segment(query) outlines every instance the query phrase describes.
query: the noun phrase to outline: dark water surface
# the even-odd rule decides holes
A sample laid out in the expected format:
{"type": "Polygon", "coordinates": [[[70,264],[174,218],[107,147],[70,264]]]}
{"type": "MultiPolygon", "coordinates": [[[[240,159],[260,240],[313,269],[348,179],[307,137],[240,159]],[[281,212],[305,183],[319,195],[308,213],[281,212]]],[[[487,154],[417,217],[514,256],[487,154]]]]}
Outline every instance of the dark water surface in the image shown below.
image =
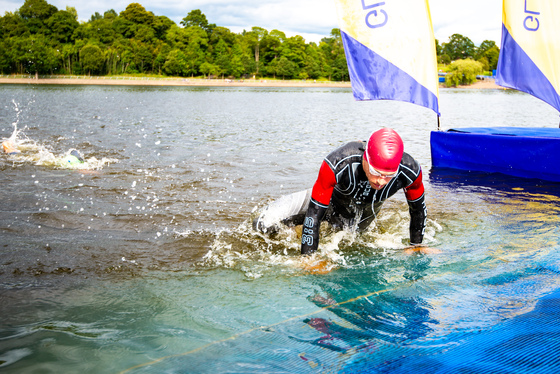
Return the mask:
{"type": "MultiPolygon", "coordinates": [[[[427,109],[399,102],[355,102],[349,89],[311,88],[191,88],[4,85],[0,87],[0,137],[9,139],[17,128],[21,155],[0,157],[0,371],[8,373],[35,372],[147,373],[286,372],[456,372],[467,368],[477,373],[500,368],[506,372],[546,372],[558,367],[559,348],[534,333],[528,341],[542,349],[537,353],[515,341],[543,324],[526,325],[537,313],[553,316],[546,333],[557,334],[559,312],[553,307],[559,286],[560,187],[546,182],[447,170],[431,170],[429,135],[436,126],[435,114],[427,109]],[[424,171],[429,217],[425,241],[440,254],[406,254],[409,216],[402,193],[387,202],[374,228],[361,235],[348,232],[327,233],[316,260],[327,262],[330,272],[320,275],[303,270],[297,236],[289,230],[271,238],[255,234],[249,225],[255,210],[276,198],[312,186],[323,157],[334,148],[354,139],[365,139],[380,126],[392,126],[402,135],[406,150],[420,162],[424,171]],[[65,164],[68,150],[77,148],[87,160],[82,169],[65,164]]],[[[558,126],[559,117],[552,108],[527,95],[508,91],[441,90],[442,126],[558,126]]]]}

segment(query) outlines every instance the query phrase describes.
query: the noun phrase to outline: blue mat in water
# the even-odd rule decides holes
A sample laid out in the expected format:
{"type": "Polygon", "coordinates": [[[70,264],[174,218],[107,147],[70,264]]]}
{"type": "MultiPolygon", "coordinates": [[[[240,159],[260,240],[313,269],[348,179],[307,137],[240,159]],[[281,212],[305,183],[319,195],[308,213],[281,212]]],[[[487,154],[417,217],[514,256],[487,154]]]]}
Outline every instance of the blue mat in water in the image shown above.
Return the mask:
{"type": "Polygon", "coordinates": [[[435,347],[420,349],[423,343],[419,342],[414,348],[410,347],[410,355],[405,355],[379,365],[378,361],[373,368],[372,362],[363,356],[359,362],[353,362],[344,368],[343,372],[396,373],[514,373],[548,374],[560,372],[560,312],[560,290],[540,299],[533,311],[496,325],[492,328],[473,335],[450,337],[449,340],[461,344],[449,348],[435,347]],[[442,350],[439,354],[433,351],[442,350]]]}

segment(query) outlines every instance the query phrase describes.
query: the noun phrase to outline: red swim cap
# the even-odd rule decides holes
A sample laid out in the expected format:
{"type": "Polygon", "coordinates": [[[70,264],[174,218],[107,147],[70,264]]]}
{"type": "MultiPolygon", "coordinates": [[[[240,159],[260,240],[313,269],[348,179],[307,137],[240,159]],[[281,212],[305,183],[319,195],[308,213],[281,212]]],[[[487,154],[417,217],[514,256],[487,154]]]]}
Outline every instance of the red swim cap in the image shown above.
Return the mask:
{"type": "Polygon", "coordinates": [[[387,173],[395,173],[398,169],[402,158],[404,146],[402,140],[396,131],[389,128],[383,128],[373,133],[367,142],[365,154],[366,161],[376,170],[387,173]]]}

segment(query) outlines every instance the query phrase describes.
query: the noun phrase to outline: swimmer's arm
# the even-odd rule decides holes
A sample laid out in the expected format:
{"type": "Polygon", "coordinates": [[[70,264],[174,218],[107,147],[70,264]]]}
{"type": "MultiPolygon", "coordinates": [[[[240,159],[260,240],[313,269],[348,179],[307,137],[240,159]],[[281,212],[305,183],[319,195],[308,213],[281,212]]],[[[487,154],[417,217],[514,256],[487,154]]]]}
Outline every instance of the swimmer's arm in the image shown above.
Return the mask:
{"type": "Polygon", "coordinates": [[[325,214],[331,199],[334,188],[336,184],[336,178],[333,171],[327,163],[323,160],[318,177],[314,185],[310,202],[303,225],[302,238],[301,254],[304,255],[312,253],[316,251],[318,247],[319,239],[320,224],[325,214]]]}
{"type": "Polygon", "coordinates": [[[427,217],[427,211],[424,198],[424,194],[420,198],[414,201],[409,201],[410,224],[409,228],[410,236],[410,242],[411,246],[418,245],[422,244],[426,223],[427,217]]]}
{"type": "Polygon", "coordinates": [[[410,242],[411,246],[422,244],[426,224],[427,212],[425,201],[424,188],[422,180],[422,172],[420,170],[414,182],[407,186],[404,190],[409,207],[409,211],[411,219],[410,222],[410,242]]]}
{"type": "Polygon", "coordinates": [[[410,227],[410,246],[405,249],[405,252],[409,254],[416,253],[430,254],[441,253],[441,251],[437,249],[429,247],[422,243],[426,224],[427,212],[424,199],[424,194],[420,199],[414,202],[409,202],[409,210],[411,218],[410,227]]]}
{"type": "Polygon", "coordinates": [[[318,203],[313,199],[311,199],[303,224],[302,237],[301,254],[304,255],[310,254],[316,251],[318,247],[319,241],[320,224],[328,207],[318,203]]]}

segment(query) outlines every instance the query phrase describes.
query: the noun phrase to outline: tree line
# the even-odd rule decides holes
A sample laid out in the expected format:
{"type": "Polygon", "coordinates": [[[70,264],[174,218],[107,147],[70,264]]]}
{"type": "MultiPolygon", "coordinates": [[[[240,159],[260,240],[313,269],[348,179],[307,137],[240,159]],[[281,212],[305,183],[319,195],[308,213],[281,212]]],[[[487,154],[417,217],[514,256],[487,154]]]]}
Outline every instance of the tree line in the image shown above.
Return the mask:
{"type": "MultiPolygon", "coordinates": [[[[340,31],[336,28],[318,44],[313,42],[307,43],[302,36],[287,37],[283,31],[253,27],[240,33],[235,33],[226,28],[210,23],[200,10],[191,10],[179,25],[165,16],[158,16],[146,10],[141,4],[131,3],[120,14],[111,9],[102,14],[96,13],[86,22],[79,22],[75,8],[71,7],[61,10],[44,0],[27,0],[16,12],[7,12],[0,19],[0,73],[5,74],[50,74],[97,75],[150,74],[185,77],[194,76],[234,77],[269,77],[287,79],[325,79],[337,81],[349,81],[349,76],[340,31]]],[[[458,58],[474,58],[483,62],[485,58],[490,70],[496,61],[499,51],[494,42],[484,41],[478,49],[468,38],[456,34],[451,37],[449,42],[441,45],[436,41],[439,62],[446,63],[458,58]]]]}

